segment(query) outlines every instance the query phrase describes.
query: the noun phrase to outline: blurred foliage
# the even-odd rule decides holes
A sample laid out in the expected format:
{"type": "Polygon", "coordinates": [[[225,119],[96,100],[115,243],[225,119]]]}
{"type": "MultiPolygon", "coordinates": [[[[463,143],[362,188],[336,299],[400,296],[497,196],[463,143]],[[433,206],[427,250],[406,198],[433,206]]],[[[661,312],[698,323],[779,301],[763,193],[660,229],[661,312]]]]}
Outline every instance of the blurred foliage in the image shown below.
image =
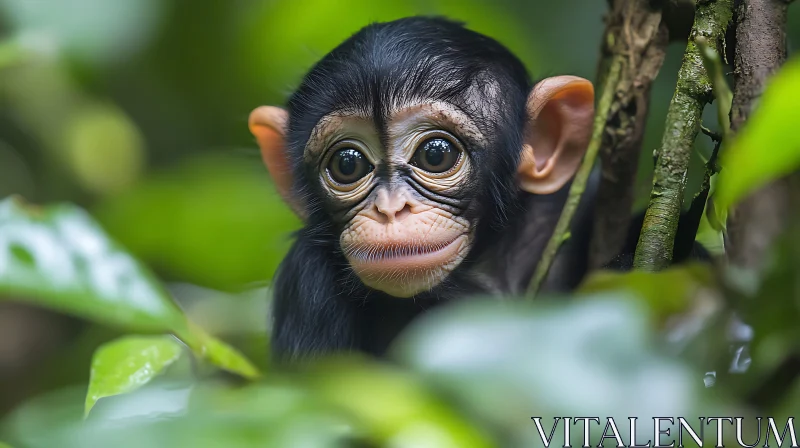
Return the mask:
{"type": "MultiPolygon", "coordinates": [[[[370,0],[350,0],[344,3],[321,0],[298,0],[300,1],[266,2],[246,12],[248,16],[241,31],[241,48],[246,54],[242,61],[256,61],[257,65],[249,67],[242,72],[256,75],[267,72],[271,74],[273,81],[283,94],[290,92],[308,68],[338,44],[370,22],[392,20],[417,14],[434,15],[443,15],[469,24],[470,28],[494,37],[507,46],[530,67],[536,60],[536,42],[525,38],[525,23],[509,13],[502,4],[490,9],[485,2],[480,0],[449,0],[377,2],[370,0]],[[347,14],[341,14],[342,9],[347,9],[347,14]],[[335,22],[329,19],[337,16],[335,22]]],[[[257,77],[253,82],[259,82],[257,77]]]]}
{"type": "Polygon", "coordinates": [[[739,201],[749,193],[762,186],[769,181],[796,171],[800,165],[800,135],[796,131],[797,122],[793,119],[797,105],[800,101],[800,58],[794,58],[788,62],[770,82],[760,101],[759,106],[748,120],[748,124],[722,155],[725,170],[720,173],[720,182],[718,192],[718,202],[720,207],[724,208],[739,201]]]}
{"type": "Polygon", "coordinates": [[[541,304],[536,307],[515,303],[503,305],[484,303],[447,310],[422,322],[402,340],[397,348],[400,359],[417,369],[441,388],[459,398],[458,402],[476,416],[494,425],[505,438],[498,446],[539,446],[538,437],[528,416],[598,415],[626,419],[630,416],[671,415],[696,415],[707,404],[692,369],[659,354],[654,347],[653,328],[648,322],[646,309],[627,299],[626,293],[598,294],[591,300],[567,306],[560,304],[541,304]]]}
{"type": "Polygon", "coordinates": [[[76,178],[87,191],[102,194],[113,193],[129,187],[139,175],[142,167],[143,148],[142,137],[138,134],[138,129],[117,110],[107,105],[95,105],[83,109],[72,115],[67,123],[63,143],[76,178]]]}
{"type": "MultiPolygon", "coordinates": [[[[358,442],[384,446],[531,446],[539,437],[525,415],[606,415],[624,419],[628,416],[728,414],[738,408],[702,390],[697,369],[662,352],[657,345],[659,329],[652,321],[652,313],[674,314],[690,308],[694,289],[715,288],[707,266],[688,266],[657,273],[597,274],[585,283],[580,301],[535,303],[483,301],[469,302],[432,312],[413,325],[393,349],[394,367],[355,357],[319,361],[290,372],[270,371],[262,381],[237,390],[215,381],[200,381],[191,368],[165,382],[148,385],[184,353],[177,340],[162,336],[128,337],[100,346],[94,357],[86,400],[86,413],[98,402],[109,401],[83,423],[80,410],[59,394],[25,405],[6,419],[2,433],[19,446],[192,446],[339,446],[358,442]],[[50,429],[45,433],[37,429],[43,424],[50,429]]],[[[80,241],[107,241],[100,230],[83,215],[79,226],[74,223],[77,211],[65,206],[45,209],[25,208],[12,199],[4,202],[2,231],[17,225],[28,230],[42,221],[59,230],[69,225],[84,230],[80,241]]],[[[75,290],[27,287],[23,297],[108,324],[114,323],[143,330],[154,328],[145,315],[136,320],[82,312],[94,292],[84,287],[84,297],[75,300],[75,290]]],[[[788,308],[780,307],[787,319],[768,318],[769,326],[756,325],[761,335],[795,342],[798,307],[788,308]]],[[[19,256],[28,247],[13,240],[0,273],[7,283],[14,268],[24,273],[43,264],[41,257],[19,256]]],[[[778,269],[754,290],[753,298],[764,298],[786,282],[786,269],[778,269]]],[[[120,294],[110,305],[100,301],[96,308],[118,307],[121,317],[141,303],[140,294],[120,294]]],[[[785,345],[776,353],[766,357],[750,372],[772,372],[783,357],[793,355],[793,345],[785,345]]],[[[134,264],[122,265],[116,272],[142,282],[150,276],[134,264]]],[[[68,254],[69,246],[57,240],[50,252],[68,254]]],[[[753,318],[774,313],[774,305],[747,314],[753,318]]],[[[783,290],[780,296],[797,303],[800,292],[783,290]]],[[[221,343],[205,341],[201,344],[212,352],[221,343]]],[[[733,310],[718,306],[714,313],[725,316],[733,310]]],[[[40,278],[27,274],[16,277],[37,283],[40,278]]],[[[174,326],[183,316],[175,310],[174,322],[160,325],[174,326]]],[[[800,245],[791,244],[789,254],[800,254],[800,245]]],[[[215,357],[200,350],[197,354],[214,362],[215,357]]],[[[192,327],[189,340],[203,333],[192,327]]],[[[90,272],[94,259],[82,262],[90,272]]],[[[780,399],[769,406],[788,406],[780,399]]],[[[792,259],[778,266],[794,266],[792,259]]],[[[232,351],[223,353],[240,360],[232,351]]]]}
{"type": "Polygon", "coordinates": [[[271,278],[277,266],[289,248],[291,230],[299,228],[300,222],[280,198],[264,173],[264,168],[249,161],[230,157],[206,156],[155,174],[143,180],[135,188],[99,203],[95,212],[105,227],[138,256],[156,268],[165,276],[215,288],[234,288],[271,278]]]}
{"type": "Polygon", "coordinates": [[[633,271],[628,273],[606,272],[598,272],[587,279],[581,286],[578,292],[588,293],[631,291],[633,297],[645,301],[646,309],[649,309],[656,319],[665,318],[687,309],[700,290],[704,288],[713,288],[713,275],[709,266],[698,264],[689,264],[684,266],[674,267],[658,272],[633,271]]]}
{"type": "MultiPolygon", "coordinates": [[[[737,271],[731,267],[690,265],[658,273],[594,274],[575,295],[534,304],[480,301],[440,309],[415,324],[397,343],[387,363],[356,357],[321,360],[286,372],[269,366],[266,316],[269,281],[300,223],[280,200],[268,178],[246,125],[248,111],[261,104],[282,104],[310,66],[343,39],[370,22],[417,14],[443,14],[500,40],[524,61],[535,79],[563,72],[593,78],[605,3],[568,0],[554,2],[462,0],[295,0],[180,1],[176,0],[4,0],[0,10],[0,199],[16,194],[36,203],[61,203],[41,208],[10,198],[0,203],[0,308],[10,300],[58,312],[45,331],[33,321],[24,335],[10,335],[0,326],[0,339],[22,345],[38,331],[58,344],[40,359],[11,358],[12,370],[0,361],[0,414],[0,438],[17,448],[110,446],[123,447],[384,446],[436,447],[539,446],[531,416],[577,415],[649,418],[658,415],[788,415],[800,408],[800,382],[796,381],[800,309],[798,222],[794,222],[764,272],[737,271]],[[81,319],[60,318],[61,312],[81,319]]],[[[720,222],[727,207],[760,183],[797,168],[798,145],[791,127],[799,77],[795,59],[766,92],[761,107],[725,156],[719,184],[713,178],[714,209],[707,210],[697,238],[723,251],[720,222]]],[[[649,196],[653,159],[685,43],[674,43],[653,90],[637,190],[643,200],[649,196]]],[[[699,189],[713,143],[699,135],[689,175],[688,199],[699,189]]],[[[800,14],[791,9],[789,39],[800,39],[800,14]]],[[[704,113],[704,124],[719,133],[715,106],[704,113]]],[[[582,443],[576,426],[573,445],[582,443]]]]}
{"type": "Polygon", "coordinates": [[[37,40],[40,46],[46,45],[53,47],[51,51],[61,51],[94,63],[107,63],[135,51],[144,45],[162,16],[161,11],[165,3],[157,0],[117,0],[113,3],[102,0],[40,1],[8,0],[0,4],[7,20],[15,29],[22,30],[28,39],[37,40]]]}
{"type": "MultiPolygon", "coordinates": [[[[100,228],[82,211],[68,205],[63,205],[42,209],[20,203],[19,199],[11,198],[0,202],[0,290],[4,297],[17,297],[64,312],[109,324],[151,332],[171,332],[179,337],[201,356],[222,368],[250,377],[257,376],[257,370],[234,350],[190,323],[151,273],[106,237],[100,228]]],[[[157,351],[159,346],[157,340],[151,340],[157,351]]]]}
{"type": "Polygon", "coordinates": [[[25,296],[56,309],[118,325],[129,326],[152,331],[172,331],[188,333],[186,321],[180,311],[157,285],[152,277],[140,264],[107,238],[86,213],[69,205],[61,205],[43,209],[22,203],[19,199],[11,198],[0,202],[0,289],[4,295],[25,296]]]}

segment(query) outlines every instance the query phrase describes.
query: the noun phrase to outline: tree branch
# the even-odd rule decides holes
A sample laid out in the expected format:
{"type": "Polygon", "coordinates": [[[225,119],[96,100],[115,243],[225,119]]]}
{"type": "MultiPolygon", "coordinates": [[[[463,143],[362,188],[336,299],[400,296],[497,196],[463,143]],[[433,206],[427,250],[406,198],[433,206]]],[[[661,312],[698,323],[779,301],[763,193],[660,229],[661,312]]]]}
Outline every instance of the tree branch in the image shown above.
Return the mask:
{"type": "Polygon", "coordinates": [[[725,33],[732,16],[732,0],[698,0],[694,23],[678,78],[676,89],[668,110],[665,128],[654,174],[654,184],[651,194],[650,203],[646,213],[634,260],[634,267],[650,271],[656,271],[666,267],[671,263],[675,237],[682,206],[690,155],[701,124],[701,117],[704,106],[712,100],[712,88],[695,39],[702,36],[718,54],[723,54],[725,33]]]}
{"type": "Polygon", "coordinates": [[[558,250],[563,241],[568,238],[570,222],[578,206],[596,159],[599,150],[616,89],[615,88],[621,76],[624,56],[618,54],[612,60],[606,77],[603,82],[594,120],[592,138],[580,167],[570,187],[569,194],[552,236],[546,246],[527,291],[529,297],[534,298],[548,272],[558,250]]]}
{"type": "MultiPolygon", "coordinates": [[[[600,267],[620,251],[627,235],[631,211],[634,200],[634,188],[649,104],[650,88],[664,61],[670,28],[663,16],[662,7],[668,6],[676,20],[684,16],[676,1],[664,5],[648,0],[614,0],[610,2],[611,10],[608,15],[600,66],[598,70],[598,84],[602,85],[614,56],[623,56],[619,83],[613,86],[614,96],[608,119],[603,132],[599,154],[602,166],[602,175],[595,207],[593,235],[602,236],[592,240],[590,259],[591,266],[600,267]]],[[[689,26],[691,26],[692,6],[690,2],[689,15],[689,26]]]]}
{"type": "MultiPolygon", "coordinates": [[[[748,118],[764,89],[768,79],[777,71],[786,59],[786,25],[789,0],[737,0],[736,17],[736,49],[734,79],[734,94],[731,112],[731,132],[737,132],[748,118]]],[[[730,262],[742,268],[758,268],[762,263],[767,249],[784,227],[787,217],[788,186],[786,180],[781,180],[770,184],[755,192],[730,211],[727,229],[727,252],[730,262]]]]}

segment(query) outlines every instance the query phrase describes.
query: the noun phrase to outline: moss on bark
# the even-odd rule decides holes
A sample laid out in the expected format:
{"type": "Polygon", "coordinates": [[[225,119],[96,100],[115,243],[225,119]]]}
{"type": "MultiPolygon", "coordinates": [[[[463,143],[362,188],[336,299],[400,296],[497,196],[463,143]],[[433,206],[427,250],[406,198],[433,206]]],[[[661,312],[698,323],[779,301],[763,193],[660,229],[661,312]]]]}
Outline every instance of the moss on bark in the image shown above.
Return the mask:
{"type": "Polygon", "coordinates": [[[634,268],[655,271],[668,267],[671,262],[674,242],[683,200],[690,157],[694,141],[700,129],[702,110],[713,99],[711,82],[705,69],[701,55],[695,39],[702,36],[716,52],[723,55],[725,34],[732,17],[732,0],[698,0],[692,29],[679,73],[676,89],[668,110],[664,132],[655,169],[653,186],[634,260],[634,268]]]}

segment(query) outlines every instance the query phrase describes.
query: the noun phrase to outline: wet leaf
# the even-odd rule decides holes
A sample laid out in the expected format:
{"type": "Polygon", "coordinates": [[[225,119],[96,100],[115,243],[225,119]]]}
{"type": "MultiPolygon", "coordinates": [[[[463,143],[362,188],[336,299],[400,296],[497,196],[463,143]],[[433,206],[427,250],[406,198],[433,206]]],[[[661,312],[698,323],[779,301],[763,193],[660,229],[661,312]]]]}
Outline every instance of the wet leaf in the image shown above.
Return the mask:
{"type": "Polygon", "coordinates": [[[96,351],[92,360],[90,380],[85,403],[85,415],[89,413],[98,400],[102,398],[131,392],[146,384],[177,360],[183,351],[183,347],[180,342],[171,336],[129,336],[105,344],[96,351]]]}
{"type": "Polygon", "coordinates": [[[772,180],[779,178],[800,168],[800,135],[797,131],[796,108],[800,101],[800,58],[793,58],[782,69],[769,83],[757,107],[735,139],[721,155],[723,170],[719,173],[720,178],[717,198],[719,206],[727,209],[761,186],[772,180]]]}
{"type": "Polygon", "coordinates": [[[26,301],[99,322],[144,331],[173,333],[190,346],[199,357],[207,359],[214,365],[249,378],[258,376],[257,369],[234,349],[195,326],[192,330],[185,317],[151,273],[106,236],[100,228],[85,212],[71,205],[63,205],[41,208],[23,204],[19,199],[12,198],[0,202],[0,300],[10,298],[26,301]]]}
{"type": "Polygon", "coordinates": [[[0,300],[10,298],[34,303],[64,312],[108,324],[146,331],[173,332],[184,335],[189,334],[186,319],[149,271],[104,234],[101,228],[83,211],[75,206],[64,204],[41,208],[23,204],[20,199],[11,198],[0,202],[0,300]]]}

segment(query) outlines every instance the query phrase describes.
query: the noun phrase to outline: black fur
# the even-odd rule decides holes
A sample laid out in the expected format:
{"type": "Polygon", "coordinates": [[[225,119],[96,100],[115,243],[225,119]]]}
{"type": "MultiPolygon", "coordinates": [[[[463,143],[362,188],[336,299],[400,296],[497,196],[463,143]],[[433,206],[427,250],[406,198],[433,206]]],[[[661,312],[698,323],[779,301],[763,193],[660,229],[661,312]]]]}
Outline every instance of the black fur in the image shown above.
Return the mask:
{"type": "MultiPolygon", "coordinates": [[[[384,123],[389,106],[416,100],[428,101],[440,100],[452,103],[484,126],[483,132],[496,138],[494,148],[477,148],[473,142],[465,141],[467,153],[483,171],[466,190],[484,192],[487,200],[478,201],[468,214],[491,212],[494,219],[485,221],[488,226],[501,227],[516,192],[514,176],[520,153],[525,101],[532,86],[523,64],[503,46],[492,39],[464,28],[461,24],[442,19],[416,17],[367,26],[332,51],[313,67],[288,102],[290,117],[288,139],[293,168],[295,172],[297,194],[307,200],[313,224],[328,221],[326,204],[320,203],[318,168],[303,166],[302,159],[305,145],[313,128],[322,117],[337,110],[356,109],[374,117],[376,124],[384,123]],[[502,88],[494,95],[487,95],[483,99],[499,106],[500,114],[488,114],[467,96],[471,89],[489,87],[493,80],[502,88]],[[478,203],[493,203],[493,210],[481,210],[478,203]]],[[[466,196],[461,203],[469,203],[472,197],[466,196]]]]}
{"type": "MultiPolygon", "coordinates": [[[[288,145],[295,182],[294,193],[307,207],[308,220],[279,270],[274,284],[272,350],[279,361],[336,351],[355,350],[381,355],[401,330],[418,315],[442,303],[484,293],[517,294],[524,291],[564,205],[568,187],[547,197],[521,193],[514,182],[522,146],[526,99],[533,86],[522,63],[498,42],[464,28],[461,24],[438,18],[410,18],[367,26],[329,53],[309,72],[288,103],[289,118],[288,145]],[[404,182],[418,193],[452,208],[477,224],[475,240],[466,260],[434,289],[411,298],[398,299],[366,287],[351,270],[338,245],[346,209],[327,201],[318,176],[320,166],[303,164],[303,151],[314,127],[322,117],[334,111],[354,109],[372,118],[385,141],[387,112],[392,105],[417,100],[427,102],[441,100],[457,106],[482,127],[481,132],[492,140],[486,147],[467,140],[463,142],[477,174],[456,194],[445,197],[426,191],[401,170],[391,180],[389,171],[378,165],[375,174],[379,182],[404,182]]],[[[572,237],[562,245],[544,284],[544,290],[564,291],[574,288],[586,274],[594,195],[599,177],[595,171],[583,196],[571,229],[572,237]]],[[[675,251],[677,261],[696,256],[696,220],[682,220],[675,251]]],[[[626,248],[608,266],[624,270],[630,267],[641,223],[634,220],[626,248]]],[[[691,209],[701,214],[705,196],[691,209]]]]}
{"type": "MultiPolygon", "coordinates": [[[[398,332],[417,315],[440,303],[480,292],[511,292],[504,282],[491,285],[476,279],[477,268],[488,263],[486,257],[500,241],[512,242],[525,230],[510,224],[527,218],[537,210],[530,204],[531,198],[519,193],[514,180],[521,152],[526,99],[533,86],[522,63],[502,45],[492,39],[464,28],[461,24],[438,18],[410,18],[367,26],[329,53],[309,72],[288,103],[289,114],[288,147],[296,181],[294,194],[305,202],[309,218],[278,273],[274,290],[273,353],[280,359],[291,359],[317,353],[353,349],[381,355],[398,332]],[[466,260],[438,287],[409,299],[396,299],[366,287],[350,270],[338,244],[342,223],[335,218],[342,213],[322,195],[318,167],[303,164],[303,151],[314,127],[323,116],[338,110],[354,109],[372,117],[383,137],[388,107],[414,100],[448,102],[472,117],[492,141],[488,148],[465,140],[465,151],[479,171],[452,201],[471,223],[480,216],[474,244],[466,260]]],[[[533,249],[523,257],[536,261],[539,254],[533,249]]],[[[376,171],[381,182],[390,182],[376,171]]]]}

